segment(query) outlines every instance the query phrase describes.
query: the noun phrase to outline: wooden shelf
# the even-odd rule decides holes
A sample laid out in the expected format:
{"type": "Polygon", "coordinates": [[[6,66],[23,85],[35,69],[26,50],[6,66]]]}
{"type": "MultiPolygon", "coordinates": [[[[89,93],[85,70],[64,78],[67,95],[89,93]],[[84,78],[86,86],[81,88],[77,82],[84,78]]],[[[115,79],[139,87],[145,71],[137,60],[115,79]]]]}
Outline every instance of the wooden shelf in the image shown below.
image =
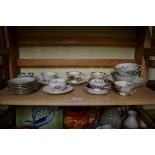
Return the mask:
{"type": "Polygon", "coordinates": [[[125,63],[130,62],[130,63],[134,63],[137,61],[130,59],[18,59],[17,62],[17,66],[22,67],[91,67],[89,66],[94,67],[112,67],[116,65],[117,64],[121,63],[125,63]]]}
{"type": "Polygon", "coordinates": [[[123,105],[146,105],[155,104],[155,92],[152,90],[146,87],[141,87],[136,89],[136,93],[132,96],[121,96],[117,93],[113,91],[112,90],[109,94],[103,95],[92,95],[87,93],[83,91],[83,85],[79,85],[81,86],[74,86],[74,90],[71,92],[67,94],[57,95],[52,95],[42,92],[42,89],[32,94],[24,95],[15,95],[9,92],[7,88],[4,89],[0,91],[0,104],[3,105],[39,105],[58,106],[94,106],[123,105]]]}
{"type": "Polygon", "coordinates": [[[134,38],[124,38],[114,37],[116,38],[108,37],[25,37],[21,38],[17,38],[17,42],[16,40],[18,46],[69,46],[67,45],[72,46],[82,45],[87,46],[114,46],[131,47],[136,47],[137,45],[137,40],[134,38]]]}

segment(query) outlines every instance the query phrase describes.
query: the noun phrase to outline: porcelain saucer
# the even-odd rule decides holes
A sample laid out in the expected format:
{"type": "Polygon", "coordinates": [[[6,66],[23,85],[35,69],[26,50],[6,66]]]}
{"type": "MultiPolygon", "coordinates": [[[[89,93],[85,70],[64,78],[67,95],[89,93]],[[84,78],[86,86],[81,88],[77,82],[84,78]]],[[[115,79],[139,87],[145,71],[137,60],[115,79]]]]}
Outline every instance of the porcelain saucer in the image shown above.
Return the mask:
{"type": "Polygon", "coordinates": [[[66,87],[64,90],[51,90],[49,84],[47,87],[46,85],[43,89],[43,92],[50,94],[64,94],[70,92],[74,89],[73,86],[66,87]]]}
{"type": "Polygon", "coordinates": [[[111,90],[110,86],[108,89],[94,89],[89,86],[90,85],[85,85],[87,86],[83,86],[85,87],[83,88],[85,92],[92,94],[100,95],[109,93],[111,90]]]}
{"type": "Polygon", "coordinates": [[[141,87],[141,86],[145,86],[145,85],[147,81],[147,80],[141,77],[138,77],[131,82],[134,84],[134,88],[141,87]]]}
{"type": "Polygon", "coordinates": [[[78,81],[80,82],[76,81],[68,81],[73,85],[78,85],[83,84],[87,81],[83,79],[84,80],[78,81]]]}
{"type": "Polygon", "coordinates": [[[35,75],[36,78],[38,82],[44,85],[48,85],[49,84],[48,81],[44,81],[41,75],[35,75]]]}

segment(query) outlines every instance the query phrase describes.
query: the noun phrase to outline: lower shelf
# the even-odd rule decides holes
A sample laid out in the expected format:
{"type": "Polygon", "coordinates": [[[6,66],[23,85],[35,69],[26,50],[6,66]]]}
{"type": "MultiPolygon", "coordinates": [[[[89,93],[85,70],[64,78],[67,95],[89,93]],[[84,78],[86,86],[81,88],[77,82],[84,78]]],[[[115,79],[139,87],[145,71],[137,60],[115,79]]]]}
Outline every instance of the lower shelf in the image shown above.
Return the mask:
{"type": "Polygon", "coordinates": [[[127,108],[131,109],[137,112],[137,119],[136,119],[139,125],[138,129],[150,129],[155,128],[155,124],[154,122],[146,112],[140,107],[124,107],[120,106],[97,107],[51,107],[43,106],[39,107],[33,106],[26,107],[20,106],[21,107],[17,107],[16,116],[16,128],[23,129],[71,129],[80,129],[94,129],[107,128],[126,129],[126,128],[123,124],[127,117],[127,111],[126,113],[127,108]],[[116,109],[122,110],[126,108],[125,111],[120,112],[119,110],[116,116],[116,109]],[[107,110],[111,112],[108,115],[108,117],[104,114],[108,111],[107,110]],[[106,119],[108,123],[105,125],[103,125],[103,121],[104,123],[106,119]],[[92,122],[94,123],[89,123],[92,122]]]}

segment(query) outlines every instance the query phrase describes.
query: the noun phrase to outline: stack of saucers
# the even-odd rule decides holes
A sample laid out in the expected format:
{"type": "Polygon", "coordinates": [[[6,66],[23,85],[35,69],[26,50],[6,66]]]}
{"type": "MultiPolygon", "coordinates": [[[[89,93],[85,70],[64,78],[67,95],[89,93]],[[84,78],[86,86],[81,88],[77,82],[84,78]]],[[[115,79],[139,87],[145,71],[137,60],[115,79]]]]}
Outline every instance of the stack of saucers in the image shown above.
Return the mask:
{"type": "Polygon", "coordinates": [[[36,91],[39,87],[39,85],[36,79],[37,78],[31,77],[17,77],[15,78],[14,78],[8,81],[8,91],[13,93],[16,94],[28,94],[36,91]]]}

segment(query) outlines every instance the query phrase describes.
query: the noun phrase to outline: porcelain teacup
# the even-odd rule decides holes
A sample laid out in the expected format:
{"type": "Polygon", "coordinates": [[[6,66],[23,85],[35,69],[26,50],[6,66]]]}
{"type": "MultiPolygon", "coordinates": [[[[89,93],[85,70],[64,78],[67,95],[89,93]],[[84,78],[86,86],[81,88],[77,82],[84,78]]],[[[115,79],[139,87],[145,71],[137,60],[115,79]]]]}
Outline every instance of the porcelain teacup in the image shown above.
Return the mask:
{"type": "Polygon", "coordinates": [[[138,74],[137,73],[140,69],[141,71],[142,66],[135,63],[121,63],[123,64],[119,64],[114,67],[115,71],[119,73],[121,75],[126,76],[138,74]]]}
{"type": "Polygon", "coordinates": [[[102,72],[91,72],[91,79],[103,79],[107,77],[108,75],[106,73],[102,72]]]}
{"type": "Polygon", "coordinates": [[[89,84],[93,89],[98,90],[105,89],[109,89],[111,85],[110,83],[106,83],[105,80],[101,79],[94,79],[90,80],[89,84]]]}
{"type": "Polygon", "coordinates": [[[42,74],[43,81],[48,82],[52,79],[55,79],[57,75],[57,73],[53,72],[41,72],[41,76],[42,74]]]}
{"type": "Polygon", "coordinates": [[[114,82],[116,90],[120,93],[119,94],[124,96],[131,95],[135,92],[135,89],[133,89],[134,85],[132,82],[122,81],[116,81],[114,82]]]}
{"type": "Polygon", "coordinates": [[[73,84],[79,83],[79,82],[83,81],[86,76],[86,75],[81,72],[77,71],[69,71],[71,72],[67,72],[66,74],[69,81],[73,84]]]}
{"type": "Polygon", "coordinates": [[[65,89],[65,88],[70,86],[72,84],[68,83],[69,82],[65,80],[67,79],[51,79],[49,82],[50,89],[52,90],[61,91],[65,89]]]}

